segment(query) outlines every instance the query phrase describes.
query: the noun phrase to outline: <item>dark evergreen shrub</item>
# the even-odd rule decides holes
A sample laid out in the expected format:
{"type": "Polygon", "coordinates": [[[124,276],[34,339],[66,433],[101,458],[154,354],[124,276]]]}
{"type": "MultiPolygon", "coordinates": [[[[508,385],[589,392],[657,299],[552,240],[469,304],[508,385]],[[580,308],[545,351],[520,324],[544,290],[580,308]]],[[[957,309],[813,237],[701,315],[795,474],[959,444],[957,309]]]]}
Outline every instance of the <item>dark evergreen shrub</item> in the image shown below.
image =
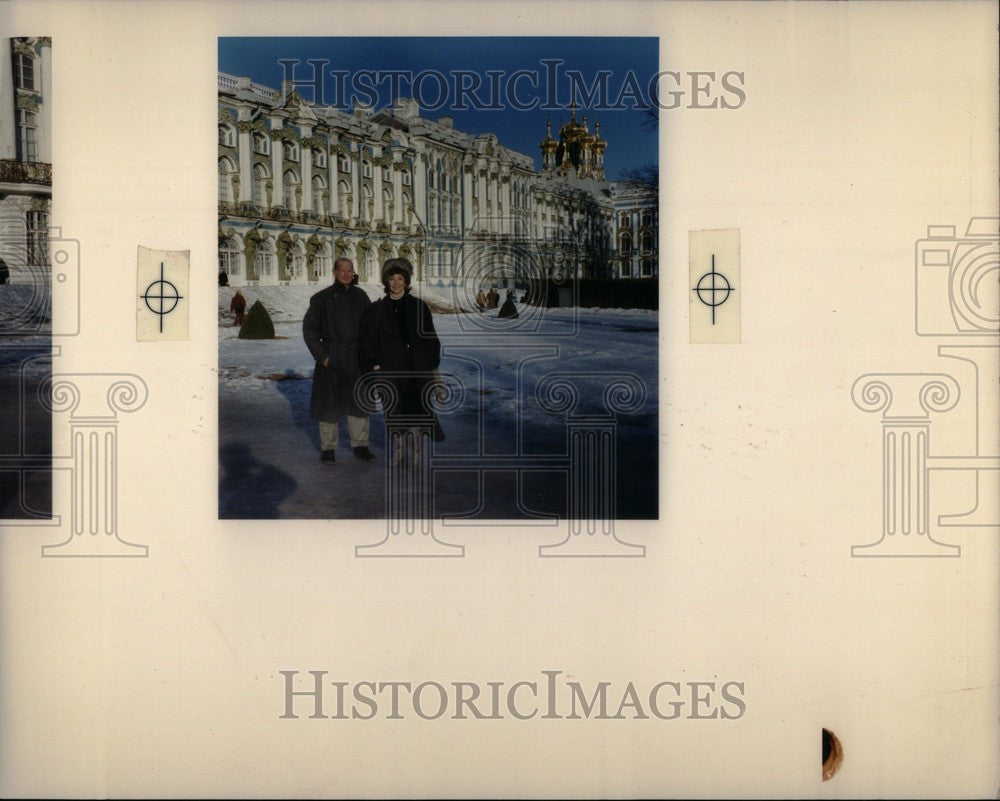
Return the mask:
{"type": "Polygon", "coordinates": [[[271,318],[263,304],[258,299],[250,308],[239,331],[239,339],[275,339],[275,330],[271,318]]]}

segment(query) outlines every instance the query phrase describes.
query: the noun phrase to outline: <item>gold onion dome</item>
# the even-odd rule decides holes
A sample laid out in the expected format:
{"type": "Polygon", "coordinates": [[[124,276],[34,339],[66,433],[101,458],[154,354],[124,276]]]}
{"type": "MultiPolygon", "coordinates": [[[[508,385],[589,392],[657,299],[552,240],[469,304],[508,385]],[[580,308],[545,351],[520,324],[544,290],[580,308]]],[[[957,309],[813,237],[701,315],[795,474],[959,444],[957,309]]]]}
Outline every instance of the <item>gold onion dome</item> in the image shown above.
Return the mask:
{"type": "Polygon", "coordinates": [[[551,122],[550,119],[547,123],[547,133],[545,139],[542,140],[540,144],[541,149],[546,153],[555,152],[558,147],[558,141],[551,136],[551,122]]]}
{"type": "Polygon", "coordinates": [[[607,141],[600,137],[599,130],[600,125],[599,120],[595,122],[595,128],[593,146],[596,151],[603,151],[607,146],[607,141]]]}
{"type": "Polygon", "coordinates": [[[569,141],[575,141],[583,134],[587,132],[585,126],[575,119],[575,108],[571,116],[571,120],[562,127],[559,132],[560,138],[569,141]]]}
{"type": "Polygon", "coordinates": [[[571,102],[569,107],[571,111],[571,119],[559,129],[559,136],[561,140],[568,142],[574,142],[580,137],[582,133],[586,133],[586,127],[574,118],[577,105],[574,97],[571,102]]]}

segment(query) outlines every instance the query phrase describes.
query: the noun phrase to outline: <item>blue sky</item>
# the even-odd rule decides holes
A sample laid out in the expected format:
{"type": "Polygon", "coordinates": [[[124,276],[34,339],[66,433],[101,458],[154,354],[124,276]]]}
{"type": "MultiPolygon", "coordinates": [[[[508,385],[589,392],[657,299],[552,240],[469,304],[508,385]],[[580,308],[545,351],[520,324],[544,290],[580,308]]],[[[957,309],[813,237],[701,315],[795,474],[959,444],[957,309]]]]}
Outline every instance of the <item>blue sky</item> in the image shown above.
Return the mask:
{"type": "Polygon", "coordinates": [[[654,37],[611,38],[599,37],[393,37],[271,38],[219,38],[219,69],[278,89],[286,72],[281,60],[298,59],[294,74],[300,94],[308,100],[320,99],[327,104],[346,108],[356,99],[386,105],[394,93],[423,100],[425,117],[453,116],[455,128],[473,133],[494,132],[505,145],[540,160],[539,142],[545,135],[547,117],[552,119],[553,136],[567,119],[573,86],[593,94],[589,101],[577,91],[578,120],[586,113],[591,132],[598,117],[601,136],[610,143],[605,155],[608,178],[617,178],[623,169],[657,161],[657,132],[646,129],[649,82],[658,71],[658,40],[654,37]],[[322,74],[322,98],[315,98],[312,79],[322,74]],[[314,71],[308,60],[327,60],[314,71]]]}

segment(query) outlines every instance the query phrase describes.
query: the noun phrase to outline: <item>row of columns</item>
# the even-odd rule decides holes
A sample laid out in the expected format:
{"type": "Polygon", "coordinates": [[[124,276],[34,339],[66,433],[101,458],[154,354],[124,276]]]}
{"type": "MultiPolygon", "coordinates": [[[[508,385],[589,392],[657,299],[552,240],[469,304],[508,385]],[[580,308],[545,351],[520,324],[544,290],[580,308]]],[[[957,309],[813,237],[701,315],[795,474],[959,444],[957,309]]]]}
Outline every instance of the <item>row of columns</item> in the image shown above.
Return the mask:
{"type": "MultiPolygon", "coordinates": [[[[463,172],[462,213],[466,229],[480,222],[488,233],[515,234],[512,215],[514,215],[512,180],[490,181],[486,171],[463,172]],[[479,201],[478,212],[473,206],[479,201]]],[[[350,151],[350,207],[345,215],[354,220],[368,220],[367,200],[362,189],[364,150],[359,147],[350,151]]],[[[240,185],[238,201],[252,202],[252,144],[250,130],[240,130],[238,142],[240,185]]],[[[426,225],[429,217],[428,192],[424,167],[426,158],[425,154],[418,154],[413,173],[411,202],[418,221],[426,225]]],[[[312,183],[312,153],[310,148],[300,147],[299,165],[302,176],[301,189],[301,211],[312,211],[315,206],[312,183]]],[[[402,171],[393,166],[390,181],[392,204],[391,225],[408,223],[403,195],[404,190],[402,171]]],[[[284,196],[284,169],[283,148],[275,141],[271,149],[272,196],[276,200],[284,196]]],[[[371,222],[376,223],[385,220],[383,193],[384,184],[380,165],[373,164],[371,222]]],[[[339,157],[332,153],[327,168],[330,213],[341,209],[339,157]]],[[[304,127],[302,132],[307,136],[311,135],[311,129],[304,127]]]]}

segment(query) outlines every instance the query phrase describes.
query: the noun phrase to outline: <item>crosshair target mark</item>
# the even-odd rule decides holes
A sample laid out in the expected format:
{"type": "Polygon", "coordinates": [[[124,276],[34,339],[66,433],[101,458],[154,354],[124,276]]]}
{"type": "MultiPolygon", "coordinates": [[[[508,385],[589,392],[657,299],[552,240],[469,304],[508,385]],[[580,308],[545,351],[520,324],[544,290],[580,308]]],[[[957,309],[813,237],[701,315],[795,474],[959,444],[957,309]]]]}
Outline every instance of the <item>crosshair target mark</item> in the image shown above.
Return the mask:
{"type": "Polygon", "coordinates": [[[724,274],[715,271],[715,255],[712,254],[712,270],[704,274],[700,277],[696,285],[692,290],[696,293],[698,300],[705,305],[710,307],[712,311],[712,324],[715,325],[715,310],[729,299],[731,293],[735,291],[724,274]]]}
{"type": "Polygon", "coordinates": [[[176,286],[164,278],[164,265],[161,261],[159,279],[150,283],[141,297],[142,297],[148,309],[159,317],[159,332],[163,332],[163,316],[170,313],[175,309],[182,298],[176,286]],[[157,302],[158,307],[154,308],[153,302],[157,302]]]}

